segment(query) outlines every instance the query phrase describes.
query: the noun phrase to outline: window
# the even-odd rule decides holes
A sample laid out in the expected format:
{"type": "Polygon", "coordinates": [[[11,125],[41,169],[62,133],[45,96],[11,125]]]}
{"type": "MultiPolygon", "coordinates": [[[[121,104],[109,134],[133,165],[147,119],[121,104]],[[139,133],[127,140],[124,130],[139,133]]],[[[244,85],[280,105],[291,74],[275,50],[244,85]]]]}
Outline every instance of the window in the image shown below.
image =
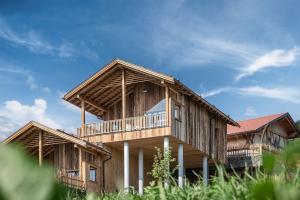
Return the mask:
{"type": "Polygon", "coordinates": [[[176,120],[180,120],[180,107],[177,105],[175,105],[174,108],[174,117],[176,120]]]}
{"type": "Polygon", "coordinates": [[[68,170],[67,172],[67,176],[70,177],[79,177],[79,171],[77,170],[68,170]]]}
{"type": "Polygon", "coordinates": [[[89,171],[90,177],[90,179],[88,180],[96,182],[96,171],[97,169],[93,167],[90,167],[90,173],[89,171]]]}

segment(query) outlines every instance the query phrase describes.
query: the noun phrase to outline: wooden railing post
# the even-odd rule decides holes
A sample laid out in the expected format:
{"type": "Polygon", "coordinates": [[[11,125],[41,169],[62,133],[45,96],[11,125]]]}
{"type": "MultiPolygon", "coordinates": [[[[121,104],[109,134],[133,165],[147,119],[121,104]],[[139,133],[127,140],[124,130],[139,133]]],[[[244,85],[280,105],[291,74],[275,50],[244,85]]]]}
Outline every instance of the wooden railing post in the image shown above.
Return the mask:
{"type": "Polygon", "coordinates": [[[126,125],[125,121],[126,115],[126,72],[124,68],[122,71],[122,127],[123,131],[126,131],[126,125]]]}
{"type": "Polygon", "coordinates": [[[165,86],[165,93],[166,107],[166,111],[165,109],[166,113],[166,125],[168,126],[172,125],[169,123],[170,114],[169,110],[170,106],[169,95],[169,90],[168,86],[165,86]]]}

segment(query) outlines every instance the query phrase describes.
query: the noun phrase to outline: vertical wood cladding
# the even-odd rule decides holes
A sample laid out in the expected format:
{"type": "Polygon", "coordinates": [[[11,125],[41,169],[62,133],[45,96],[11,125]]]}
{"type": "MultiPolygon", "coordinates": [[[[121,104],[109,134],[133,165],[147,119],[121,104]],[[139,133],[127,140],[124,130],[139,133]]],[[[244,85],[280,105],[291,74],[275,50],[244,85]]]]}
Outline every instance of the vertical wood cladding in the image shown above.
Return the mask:
{"type": "Polygon", "coordinates": [[[226,150],[226,135],[227,133],[226,122],[210,112],[201,104],[197,101],[186,95],[180,95],[173,96],[173,104],[177,104],[181,105],[181,113],[182,111],[181,120],[181,129],[180,133],[176,135],[178,138],[207,154],[212,158],[218,161],[225,162],[226,150]]]}
{"type": "MultiPolygon", "coordinates": [[[[145,82],[136,84],[128,85],[127,88],[127,94],[126,96],[127,100],[126,109],[127,117],[141,116],[142,115],[151,108],[165,98],[165,91],[164,87],[148,82],[145,82]]],[[[121,100],[110,106],[104,116],[104,120],[108,120],[119,119],[121,118],[122,110],[122,105],[121,100]]]]}

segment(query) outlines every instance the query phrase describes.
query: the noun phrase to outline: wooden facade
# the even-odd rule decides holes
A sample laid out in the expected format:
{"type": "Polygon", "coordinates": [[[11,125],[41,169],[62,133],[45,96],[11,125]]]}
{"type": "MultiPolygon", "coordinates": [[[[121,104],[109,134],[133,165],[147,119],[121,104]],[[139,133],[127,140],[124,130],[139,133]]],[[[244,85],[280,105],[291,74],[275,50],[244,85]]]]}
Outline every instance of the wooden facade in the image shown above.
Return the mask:
{"type": "MultiPolygon", "coordinates": [[[[80,169],[79,176],[86,190],[95,191],[103,190],[108,191],[118,191],[126,188],[128,184],[135,188],[148,184],[151,178],[147,173],[151,170],[156,147],[164,150],[170,148],[174,157],[178,156],[184,166],[181,166],[179,175],[182,176],[184,170],[202,168],[207,169],[207,159],[211,165],[213,162],[226,163],[226,146],[227,124],[238,126],[236,122],[182,83],[174,78],[122,60],[116,59],[65,95],[63,99],[80,108],[82,122],[77,131],[77,139],[88,144],[93,151],[87,151],[87,148],[78,148],[83,145],[74,145],[77,141],[69,141],[52,145],[52,151],[47,155],[47,159],[53,164],[54,168],[64,174],[69,172],[77,174],[76,170],[80,169]],[[88,171],[92,168],[97,170],[97,181],[88,181],[88,171]],[[87,124],[85,115],[86,111],[98,117],[96,122],[87,124]],[[92,161],[88,161],[86,152],[96,156],[92,161]],[[97,151],[100,149],[107,149],[107,151],[97,151]],[[102,146],[98,147],[100,142],[102,146]]],[[[45,150],[47,142],[40,140],[40,152],[45,150]]],[[[63,175],[61,180],[65,180],[63,175]]]]}
{"type": "Polygon", "coordinates": [[[103,179],[102,168],[103,160],[110,158],[111,154],[108,150],[101,146],[92,144],[58,130],[52,129],[36,122],[30,122],[8,138],[2,142],[5,144],[10,144],[14,143],[18,144],[22,144],[25,149],[32,157],[37,158],[39,165],[49,165],[53,167],[55,175],[58,181],[63,183],[70,187],[86,191],[99,193],[99,192],[103,191],[103,179]]]}
{"type": "Polygon", "coordinates": [[[257,167],[262,164],[261,160],[262,152],[267,151],[277,152],[284,148],[287,144],[289,140],[294,138],[299,137],[300,133],[293,120],[288,113],[273,115],[264,117],[241,122],[241,126],[248,126],[247,130],[243,130],[241,133],[237,131],[233,133],[228,129],[227,146],[228,162],[232,167],[239,168],[244,168],[246,164],[249,167],[257,167]],[[251,124],[259,124],[259,121],[265,121],[256,128],[251,128],[251,124]]]}
{"type": "MultiPolygon", "coordinates": [[[[129,143],[130,153],[130,174],[136,175],[130,176],[130,185],[136,188],[138,175],[136,173],[138,164],[137,158],[139,149],[143,149],[145,174],[150,171],[156,147],[164,148],[163,143],[164,138],[169,137],[170,143],[174,157],[176,157],[179,144],[183,144],[185,169],[202,167],[202,161],[204,157],[209,157],[211,163],[215,162],[226,163],[226,124],[239,125],[230,118],[173,77],[154,72],[146,68],[139,66],[117,59],[107,65],[94,75],[72,90],[64,96],[65,100],[77,106],[82,108],[82,125],[78,130],[78,136],[82,139],[93,143],[102,142],[109,147],[112,154],[112,158],[106,162],[104,167],[107,178],[105,178],[105,189],[111,191],[119,190],[124,187],[123,182],[124,173],[123,168],[123,142],[129,143]],[[100,120],[96,123],[86,124],[84,114],[85,110],[97,116],[100,120]]],[[[145,185],[151,180],[148,176],[145,180],[145,185]]]]}

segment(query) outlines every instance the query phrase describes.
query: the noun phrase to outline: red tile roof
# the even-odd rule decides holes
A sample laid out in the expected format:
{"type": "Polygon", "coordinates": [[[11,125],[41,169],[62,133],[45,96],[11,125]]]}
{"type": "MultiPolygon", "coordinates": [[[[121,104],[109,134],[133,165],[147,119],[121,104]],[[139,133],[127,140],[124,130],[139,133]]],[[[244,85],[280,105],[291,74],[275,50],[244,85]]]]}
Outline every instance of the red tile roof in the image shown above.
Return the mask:
{"type": "Polygon", "coordinates": [[[229,125],[227,125],[227,134],[235,134],[240,133],[251,132],[255,131],[260,128],[274,120],[281,117],[288,113],[279,113],[281,114],[277,114],[260,117],[258,118],[250,119],[238,122],[240,126],[240,127],[233,126],[229,125]]]}

